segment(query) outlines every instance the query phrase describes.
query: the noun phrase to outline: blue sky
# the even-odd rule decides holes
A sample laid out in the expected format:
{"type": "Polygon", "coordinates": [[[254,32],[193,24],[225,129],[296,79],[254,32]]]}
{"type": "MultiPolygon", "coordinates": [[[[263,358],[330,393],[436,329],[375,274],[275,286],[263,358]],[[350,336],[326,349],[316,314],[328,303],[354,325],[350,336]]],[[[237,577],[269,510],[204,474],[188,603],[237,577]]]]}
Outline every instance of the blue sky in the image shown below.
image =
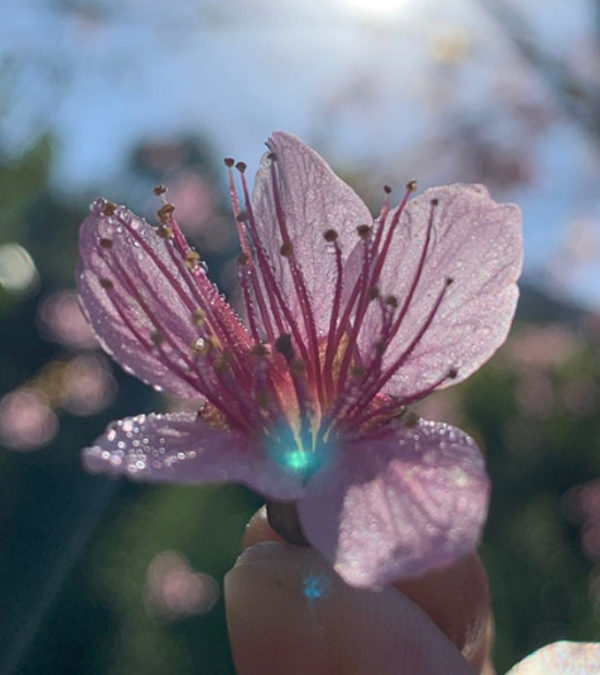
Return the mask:
{"type": "MultiPolygon", "coordinates": [[[[582,131],[568,120],[543,78],[531,70],[492,19],[474,1],[394,0],[307,0],[303,2],[255,0],[171,0],[167,3],[148,0],[61,1],[8,0],[0,30],[0,75],[6,96],[0,112],[0,136],[5,150],[17,154],[45,130],[53,131],[59,143],[54,175],[55,186],[68,192],[110,189],[119,179],[122,162],[128,151],[142,138],[174,135],[181,131],[204,134],[218,156],[233,155],[255,167],[267,136],[275,128],[294,132],[316,147],[332,164],[366,174],[365,183],[373,188],[384,182],[400,185],[417,175],[424,187],[433,183],[478,178],[477,171],[464,163],[469,147],[456,146],[456,130],[474,123],[485,142],[523,162],[531,169],[526,185],[491,186],[497,198],[517,202],[523,207],[527,274],[540,283],[550,279],[556,289],[592,307],[600,307],[600,273],[596,247],[600,248],[600,156],[582,131]],[[583,251],[574,250],[572,232],[590,242],[583,251]],[[527,116],[520,109],[528,106],[541,118],[539,130],[527,116]]],[[[525,18],[543,48],[587,79],[595,77],[589,61],[598,58],[590,31],[592,2],[530,1],[525,18]]]]}

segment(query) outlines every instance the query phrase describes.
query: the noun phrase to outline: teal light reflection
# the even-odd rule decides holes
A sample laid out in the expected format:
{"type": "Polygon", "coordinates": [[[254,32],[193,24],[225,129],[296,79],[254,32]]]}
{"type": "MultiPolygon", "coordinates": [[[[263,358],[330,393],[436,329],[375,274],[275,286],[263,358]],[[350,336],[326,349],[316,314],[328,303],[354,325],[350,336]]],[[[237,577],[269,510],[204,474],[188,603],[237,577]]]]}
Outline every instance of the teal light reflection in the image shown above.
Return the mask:
{"type": "Polygon", "coordinates": [[[309,601],[314,601],[324,596],[329,593],[331,584],[329,578],[323,575],[309,574],[303,580],[303,593],[309,601]]]}
{"type": "Polygon", "coordinates": [[[267,451],[272,460],[289,473],[296,475],[305,480],[321,468],[331,455],[333,448],[332,444],[322,444],[313,449],[306,449],[300,446],[288,428],[280,435],[272,434],[265,439],[267,451]]]}

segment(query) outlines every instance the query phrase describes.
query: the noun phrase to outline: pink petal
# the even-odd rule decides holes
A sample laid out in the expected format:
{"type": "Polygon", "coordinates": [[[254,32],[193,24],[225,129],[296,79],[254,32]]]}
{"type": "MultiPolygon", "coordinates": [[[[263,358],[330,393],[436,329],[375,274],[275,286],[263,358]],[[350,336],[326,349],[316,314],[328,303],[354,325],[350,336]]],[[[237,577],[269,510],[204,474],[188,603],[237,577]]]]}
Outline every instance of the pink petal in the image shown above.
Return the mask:
{"type": "Polygon", "coordinates": [[[84,465],[90,472],[100,472],[112,475],[124,475],[132,479],[153,482],[195,483],[206,482],[234,482],[241,483],[272,499],[293,500],[304,493],[300,479],[283,471],[268,459],[261,447],[239,431],[215,428],[193,413],[173,413],[164,415],[152,414],[127,418],[111,424],[104,435],[98,438],[92,446],[82,452],[84,465]]]}
{"type": "Polygon", "coordinates": [[[580,675],[596,673],[600,672],[600,643],[580,643],[561,641],[540,648],[515,665],[506,675],[537,675],[541,673],[545,675],[580,675]]]}
{"type": "Polygon", "coordinates": [[[249,344],[245,330],[230,308],[204,274],[192,274],[174,248],[172,240],[161,238],[156,230],[124,207],[118,207],[111,216],[105,214],[107,201],[98,199],[91,207],[91,213],[82,224],[80,234],[80,250],[81,262],[77,277],[81,305],[87,318],[106,351],[128,371],[148,383],[179,396],[197,399],[201,396],[204,386],[198,373],[199,354],[192,348],[206,333],[206,325],[201,326],[192,320],[193,312],[212,301],[215,313],[243,347],[249,344]]]}
{"type": "MultiPolygon", "coordinates": [[[[385,390],[396,395],[405,396],[426,390],[454,369],[458,377],[443,381],[443,387],[464,379],[486,361],[505,340],[515,311],[518,295],[516,283],[522,267],[522,242],[519,209],[515,206],[495,203],[483,186],[456,184],[428,190],[408,203],[397,228],[382,273],[379,285],[382,293],[395,295],[401,308],[417,275],[432,210],[434,223],[427,255],[406,314],[384,357],[384,366],[389,366],[398,361],[403,353],[409,351],[395,375],[388,381],[385,390]],[[444,296],[428,327],[411,350],[411,345],[424,327],[437,299],[443,291],[444,296]],[[452,279],[452,284],[443,290],[447,279],[452,279]],[[432,199],[438,200],[438,206],[432,207],[432,199]]],[[[366,349],[376,337],[381,313],[373,306],[363,329],[362,344],[366,349]]]]}
{"type": "MultiPolygon", "coordinates": [[[[267,143],[270,151],[274,153],[278,179],[276,185],[280,193],[282,210],[295,257],[302,271],[319,335],[328,331],[336,279],[336,266],[335,257],[322,236],[329,229],[336,229],[343,254],[347,255],[358,239],[356,228],[359,224],[372,224],[372,216],[363,202],[350,187],[335,175],[327,163],[314,151],[293,135],[276,131],[267,143]]],[[[269,153],[264,156],[256,176],[252,199],[252,205],[264,246],[271,260],[277,282],[294,315],[303,316],[303,309],[299,302],[290,270],[290,262],[279,253],[282,241],[274,198],[274,187],[269,153]]]]}
{"type": "Polygon", "coordinates": [[[332,470],[317,474],[308,484],[306,497],[298,502],[298,513],[307,539],[333,563],[336,570],[347,583],[360,587],[380,586],[404,576],[415,576],[450,563],[472,551],[477,545],[487,513],[489,486],[482,457],[473,440],[459,430],[444,424],[421,421],[411,428],[396,420],[380,431],[380,435],[355,440],[341,448],[332,470]]]}

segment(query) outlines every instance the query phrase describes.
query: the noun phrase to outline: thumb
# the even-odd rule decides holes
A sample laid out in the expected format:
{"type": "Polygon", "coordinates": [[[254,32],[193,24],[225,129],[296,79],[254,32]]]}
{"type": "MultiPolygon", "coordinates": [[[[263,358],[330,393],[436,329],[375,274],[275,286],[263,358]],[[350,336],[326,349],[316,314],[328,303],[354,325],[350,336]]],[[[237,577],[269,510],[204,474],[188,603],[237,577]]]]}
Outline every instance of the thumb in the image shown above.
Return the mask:
{"type": "Polygon", "coordinates": [[[353,588],[343,583],[317,551],[272,541],[257,544],[245,550],[225,579],[225,595],[230,636],[238,675],[297,675],[331,675],[335,673],[347,675],[395,675],[399,673],[465,675],[475,672],[450,641],[418,606],[392,586],[377,592],[353,588]]]}

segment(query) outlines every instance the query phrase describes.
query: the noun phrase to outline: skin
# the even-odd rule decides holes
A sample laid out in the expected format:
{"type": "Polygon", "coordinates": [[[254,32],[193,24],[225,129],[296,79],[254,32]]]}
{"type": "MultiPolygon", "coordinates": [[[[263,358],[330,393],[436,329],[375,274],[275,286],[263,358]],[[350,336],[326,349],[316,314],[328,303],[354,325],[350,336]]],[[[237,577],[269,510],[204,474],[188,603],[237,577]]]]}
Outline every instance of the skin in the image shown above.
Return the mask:
{"type": "Polygon", "coordinates": [[[286,544],[269,526],[263,508],[248,523],[243,543],[244,551],[224,581],[229,631],[238,675],[306,675],[396,675],[400,673],[462,675],[477,673],[494,675],[489,657],[491,618],[487,578],[479,557],[474,554],[446,568],[415,579],[403,580],[380,591],[359,590],[343,583],[315,549],[286,544]]]}

